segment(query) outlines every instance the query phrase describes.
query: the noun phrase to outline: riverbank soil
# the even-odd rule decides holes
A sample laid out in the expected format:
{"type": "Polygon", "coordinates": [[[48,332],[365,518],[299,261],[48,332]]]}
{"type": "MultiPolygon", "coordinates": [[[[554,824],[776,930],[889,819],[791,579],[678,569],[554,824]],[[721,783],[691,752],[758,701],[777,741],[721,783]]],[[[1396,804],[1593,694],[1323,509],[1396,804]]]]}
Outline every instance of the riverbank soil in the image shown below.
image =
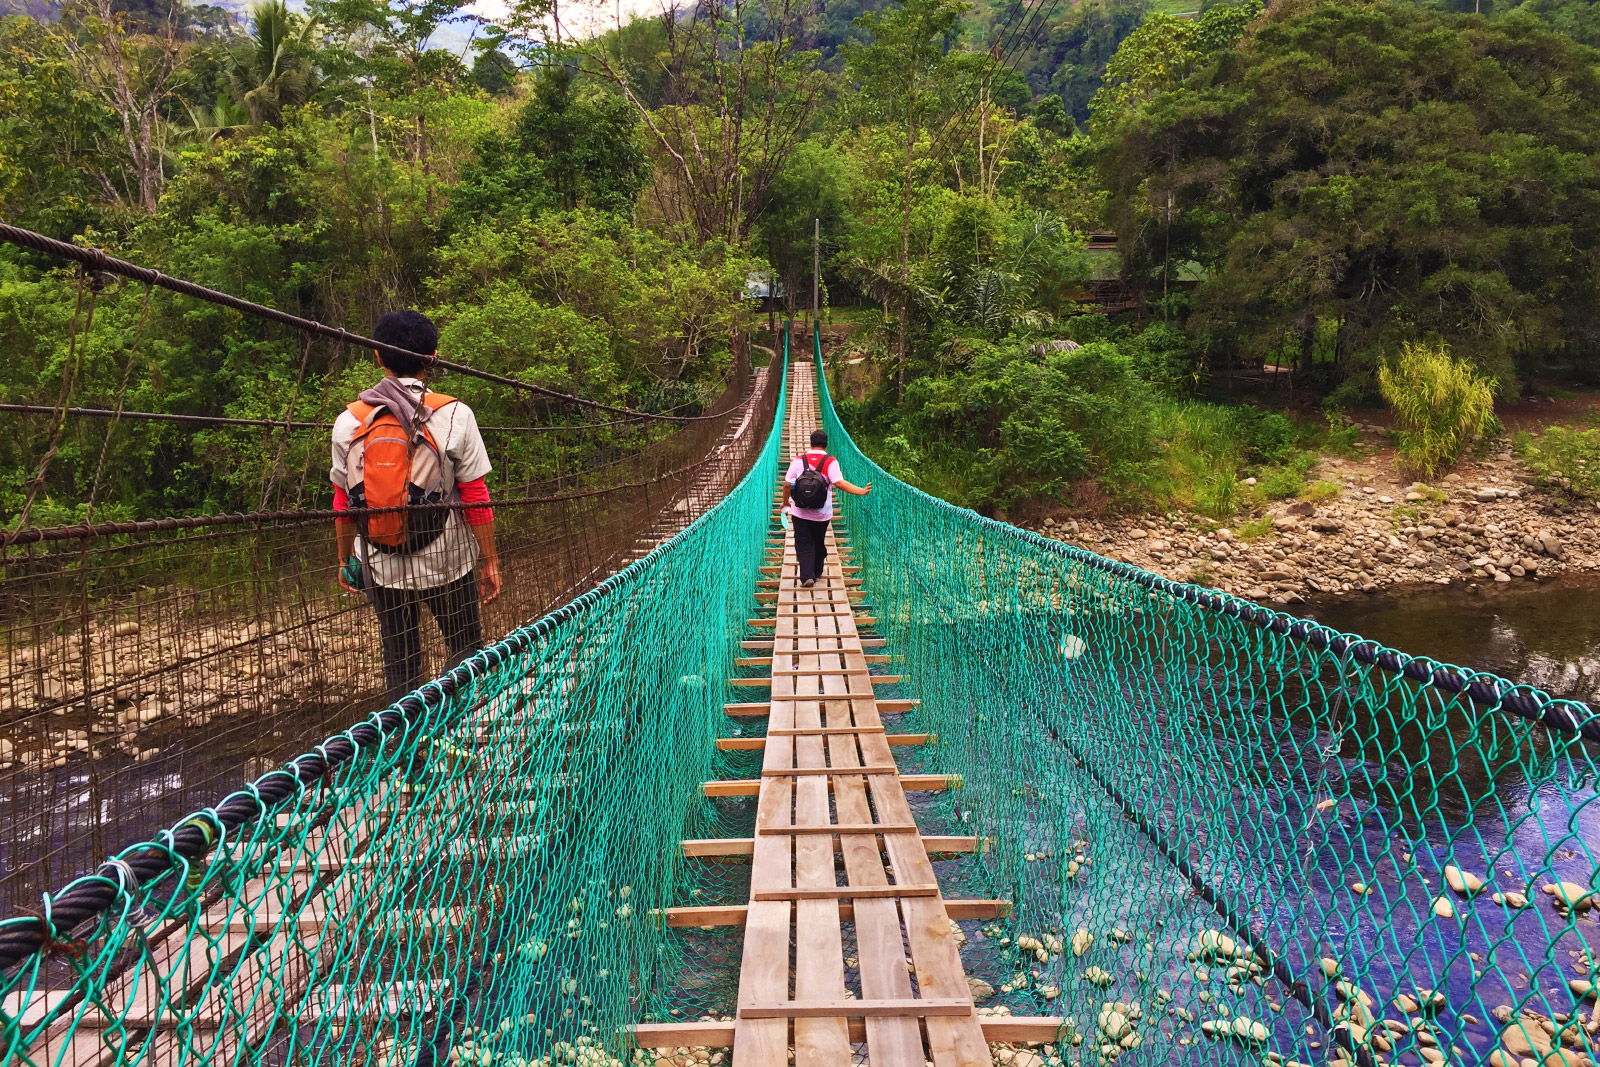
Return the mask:
{"type": "Polygon", "coordinates": [[[1354,419],[1360,435],[1354,458],[1324,456],[1308,477],[1339,488],[1335,496],[1274,502],[1258,517],[1242,516],[1225,523],[1194,514],[1047,518],[1027,525],[1041,533],[1178,580],[1210,586],[1264,603],[1285,606],[1332,594],[1371,593],[1388,586],[1412,583],[1492,583],[1537,582],[1557,574],[1600,570],[1600,506],[1538,483],[1512,449],[1512,434],[1556,424],[1586,425],[1600,398],[1520,402],[1499,411],[1506,432],[1431,484],[1417,483],[1402,476],[1384,414],[1358,411],[1354,419]]]}

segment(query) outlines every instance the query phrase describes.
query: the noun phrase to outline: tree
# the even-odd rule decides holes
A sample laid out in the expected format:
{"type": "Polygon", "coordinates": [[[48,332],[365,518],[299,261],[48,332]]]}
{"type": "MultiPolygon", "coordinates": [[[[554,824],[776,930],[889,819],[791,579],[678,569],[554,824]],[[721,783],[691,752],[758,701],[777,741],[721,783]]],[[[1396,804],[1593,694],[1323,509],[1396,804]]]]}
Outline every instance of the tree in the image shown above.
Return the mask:
{"type": "Polygon", "coordinates": [[[290,13],[284,0],[262,0],[251,8],[251,28],[247,39],[230,49],[229,80],[235,95],[248,110],[252,122],[257,125],[282,125],[284,107],[303,103],[309,98],[315,76],[312,58],[317,22],[316,18],[302,19],[290,13]]]}
{"type": "Polygon", "coordinates": [[[472,70],[472,80],[482,89],[494,96],[508,95],[513,90],[516,68],[512,60],[497,48],[482,52],[475,61],[472,70]]]}
{"type": "Polygon", "coordinates": [[[766,210],[773,186],[819,105],[824,79],[816,64],[817,54],[796,47],[803,9],[792,0],[766,0],[742,6],[725,0],[699,0],[686,8],[666,7],[658,20],[664,45],[656,61],[662,69],[659,106],[653,107],[635,86],[630,65],[617,50],[623,37],[599,37],[581,50],[588,68],[611,81],[639,114],[655,162],[654,205],[666,220],[691,227],[701,240],[748,240],[754,221],[766,210]],[[751,26],[760,28],[759,36],[746,35],[751,26]]]}
{"type": "Polygon", "coordinates": [[[185,59],[183,9],[178,3],[168,6],[156,25],[147,33],[129,33],[126,17],[115,10],[114,0],[75,0],[63,9],[59,37],[73,61],[78,85],[95,94],[116,117],[131,178],[131,200],[146,212],[154,212],[165,180],[163,157],[166,131],[162,110],[185,59]]]}
{"type": "Polygon", "coordinates": [[[1275,353],[1308,370],[1323,351],[1337,375],[1357,371],[1368,389],[1377,360],[1407,339],[1440,339],[1509,386],[1519,361],[1591,361],[1600,342],[1600,174],[1592,164],[1600,150],[1600,81],[1588,52],[1526,17],[1489,21],[1379,0],[1350,4],[1278,3],[1235,47],[1222,47],[1180,82],[1118,62],[1122,77],[1095,111],[1096,136],[1102,139],[1101,174],[1112,191],[1111,213],[1130,275],[1155,278],[1166,257],[1166,194],[1172,194],[1171,257],[1201,270],[1190,329],[1261,356],[1275,353]]]}
{"type": "Polygon", "coordinates": [[[531,100],[520,110],[513,128],[508,134],[491,133],[478,140],[476,161],[466,167],[461,185],[453,192],[451,213],[455,217],[531,217],[546,209],[569,210],[581,206],[629,214],[650,175],[649,161],[641,141],[639,120],[633,108],[619,95],[595,85],[575,83],[569,68],[559,65],[542,72],[531,100]]]}
{"type": "Polygon", "coordinates": [[[855,23],[871,35],[870,42],[845,46],[848,74],[863,90],[904,125],[904,172],[901,192],[902,214],[899,268],[899,281],[903,291],[897,314],[896,392],[903,393],[907,360],[910,275],[910,244],[914,167],[919,132],[927,117],[927,106],[946,59],[947,47],[959,33],[961,17],[969,5],[955,0],[908,0],[889,11],[864,14],[855,23]]]}

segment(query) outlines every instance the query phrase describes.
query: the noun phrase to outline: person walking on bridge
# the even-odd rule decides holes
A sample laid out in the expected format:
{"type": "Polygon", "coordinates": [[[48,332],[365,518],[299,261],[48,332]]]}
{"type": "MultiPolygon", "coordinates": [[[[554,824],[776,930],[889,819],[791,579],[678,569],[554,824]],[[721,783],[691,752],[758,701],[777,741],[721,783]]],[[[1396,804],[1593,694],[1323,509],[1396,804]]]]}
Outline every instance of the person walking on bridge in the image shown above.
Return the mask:
{"type": "Polygon", "coordinates": [[[437,349],[438,331],[422,313],[406,309],[386,314],[374,328],[374,340],[418,355],[374,352],[386,376],[340,413],[332,431],[332,478],[335,511],[357,510],[356,517],[335,520],[341,586],[349,593],[365,592],[376,613],[383,657],[386,695],[392,703],[424,682],[419,608],[426,604],[450,652],[445,671],[464,661],[484,643],[481,604],[493,602],[501,588],[489,495],[484,479],[492,467],[473,412],[465,403],[427,388],[427,368],[437,349]],[[481,590],[473,568],[480,558],[483,564],[481,590]]]}
{"type": "Polygon", "coordinates": [[[793,518],[795,547],[801,585],[809,589],[821,575],[827,555],[826,536],[833,513],[833,489],[837,488],[853,495],[865,495],[872,490],[872,483],[860,488],[844,480],[838,460],[827,454],[827,434],[819,428],[810,434],[810,450],[793,458],[786,474],[783,492],[783,509],[793,518]]]}

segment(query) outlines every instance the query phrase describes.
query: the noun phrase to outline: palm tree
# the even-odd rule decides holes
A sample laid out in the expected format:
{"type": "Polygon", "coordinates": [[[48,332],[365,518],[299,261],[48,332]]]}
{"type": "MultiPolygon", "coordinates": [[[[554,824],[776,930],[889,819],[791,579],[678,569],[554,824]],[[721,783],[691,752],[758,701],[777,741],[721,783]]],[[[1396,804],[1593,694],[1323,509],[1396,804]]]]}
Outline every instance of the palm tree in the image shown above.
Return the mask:
{"type": "Polygon", "coordinates": [[[208,144],[219,138],[247,129],[252,125],[252,116],[247,108],[234,102],[226,93],[220,95],[211,107],[197,107],[185,101],[185,106],[189,119],[189,125],[177,127],[177,135],[187,141],[196,141],[208,144]]]}
{"type": "Polygon", "coordinates": [[[289,12],[284,0],[262,0],[251,8],[251,33],[230,52],[229,80],[235,93],[242,101],[255,125],[281,125],[284,107],[305,102],[314,86],[315,74],[310,55],[317,24],[315,17],[304,21],[289,12]]]}

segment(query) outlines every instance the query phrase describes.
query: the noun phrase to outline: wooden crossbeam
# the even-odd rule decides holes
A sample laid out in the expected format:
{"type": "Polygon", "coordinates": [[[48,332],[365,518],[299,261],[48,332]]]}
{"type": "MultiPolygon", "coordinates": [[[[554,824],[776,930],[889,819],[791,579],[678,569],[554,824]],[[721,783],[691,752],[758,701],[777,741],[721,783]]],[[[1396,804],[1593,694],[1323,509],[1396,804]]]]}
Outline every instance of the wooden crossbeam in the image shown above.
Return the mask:
{"type": "MultiPolygon", "coordinates": [[[[745,924],[748,906],[740,905],[694,906],[653,910],[652,915],[663,920],[668,927],[696,927],[741,926],[745,924]]],[[[944,904],[948,918],[955,920],[986,920],[1005,917],[1011,912],[1011,901],[999,899],[945,899],[944,904]]],[[[841,920],[853,922],[855,918],[853,904],[840,903],[841,920]]]]}
{"type": "MultiPolygon", "coordinates": [[[[756,838],[714,838],[710,839],[687,839],[681,842],[684,858],[720,858],[750,856],[754,853],[756,838]]],[[[970,836],[922,836],[921,840],[924,848],[929,854],[964,855],[987,851],[988,840],[970,836]]],[[[886,832],[918,833],[917,828],[912,826],[907,830],[885,829],[871,829],[852,834],[852,836],[881,835],[886,832]]]]}
{"type": "MultiPolygon", "coordinates": [[[[763,779],[712,780],[702,784],[703,792],[708,797],[758,796],[763,779]]],[[[918,775],[900,775],[899,784],[904,791],[941,791],[962,786],[963,782],[961,775],[943,775],[922,774],[918,775]]]]}
{"type": "Polygon", "coordinates": [[[771,835],[850,834],[919,833],[919,828],[912,822],[911,824],[824,824],[809,826],[786,825],[757,827],[757,835],[771,835]]]}
{"type": "Polygon", "coordinates": [[[975,1008],[971,999],[865,1000],[812,1001],[793,1001],[772,1004],[742,1005],[737,1009],[739,1017],[756,1019],[846,1017],[871,1018],[878,1017],[971,1016],[975,1008]]]}
{"type": "MultiPolygon", "coordinates": [[[[755,737],[723,738],[716,741],[715,747],[722,751],[764,751],[768,737],[755,737]]],[[[884,734],[889,746],[918,746],[937,742],[937,735],[926,733],[912,734],[884,734]]],[[[883,727],[865,729],[849,728],[831,731],[801,731],[787,732],[775,730],[769,732],[769,736],[809,736],[845,733],[883,733],[883,727]]]]}
{"type": "Polygon", "coordinates": [[[824,899],[862,899],[939,896],[938,884],[908,885],[877,885],[816,887],[760,890],[752,891],[751,901],[782,901],[824,899]]]}
{"type": "MultiPolygon", "coordinates": [[[[903,676],[893,675],[870,675],[866,670],[852,671],[819,669],[814,671],[799,670],[795,671],[774,671],[771,677],[736,678],[730,679],[730,686],[741,688],[763,688],[771,685],[773,678],[821,676],[839,676],[870,677],[872,684],[897,684],[903,681],[903,676]]],[[[803,695],[793,699],[807,699],[803,695]]]]}
{"type": "Polygon", "coordinates": [[[885,765],[860,766],[789,768],[763,768],[762,774],[763,778],[781,778],[823,775],[831,776],[848,775],[863,775],[896,774],[899,769],[897,765],[892,763],[885,765]]]}
{"type": "MultiPolygon", "coordinates": [[[[643,1048],[668,1049],[701,1047],[724,1048],[732,1045],[735,1023],[711,1020],[682,1023],[658,1023],[638,1024],[632,1028],[631,1036],[635,1044],[643,1048]]],[[[1065,1021],[1059,1017],[996,1016],[978,1016],[978,1021],[986,1041],[991,1043],[1036,1044],[1055,1042],[1060,1036],[1065,1021]]],[[[849,1041],[859,1044],[866,1042],[866,1026],[863,1018],[849,1020],[849,1041]]]]}

